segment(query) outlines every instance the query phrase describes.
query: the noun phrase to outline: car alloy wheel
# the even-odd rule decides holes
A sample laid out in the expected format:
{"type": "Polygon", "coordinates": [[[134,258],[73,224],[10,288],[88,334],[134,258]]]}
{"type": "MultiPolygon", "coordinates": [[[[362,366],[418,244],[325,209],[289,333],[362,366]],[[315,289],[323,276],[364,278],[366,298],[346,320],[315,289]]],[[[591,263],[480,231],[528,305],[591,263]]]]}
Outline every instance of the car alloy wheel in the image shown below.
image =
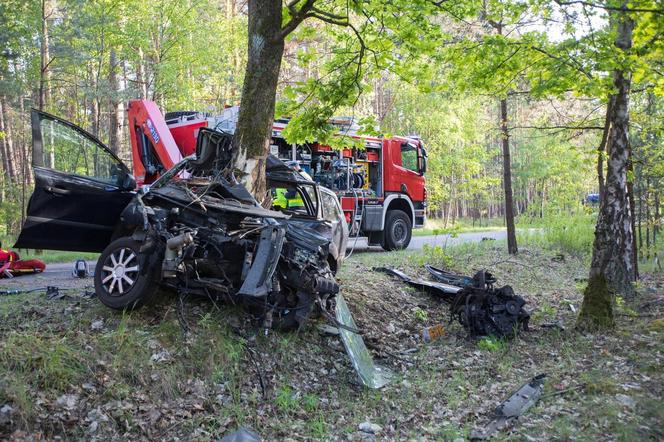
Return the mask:
{"type": "Polygon", "coordinates": [[[108,255],[102,268],[102,285],[111,296],[119,296],[124,294],[132,288],[136,282],[139,269],[137,256],[130,248],[120,248],[108,255]]]}

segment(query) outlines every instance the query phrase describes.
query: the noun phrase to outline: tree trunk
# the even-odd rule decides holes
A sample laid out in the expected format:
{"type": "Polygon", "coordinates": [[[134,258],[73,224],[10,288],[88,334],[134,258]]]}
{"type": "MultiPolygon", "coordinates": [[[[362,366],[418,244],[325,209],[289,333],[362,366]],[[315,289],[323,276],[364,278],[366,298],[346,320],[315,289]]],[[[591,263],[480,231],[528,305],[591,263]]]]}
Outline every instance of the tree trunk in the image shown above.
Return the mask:
{"type": "Polygon", "coordinates": [[[597,166],[598,188],[598,192],[600,205],[603,197],[605,183],[604,176],[604,158],[606,150],[611,121],[612,110],[615,100],[615,96],[610,94],[607,104],[604,129],[603,130],[602,138],[597,150],[597,166]]]}
{"type": "Polygon", "coordinates": [[[39,109],[43,111],[50,101],[50,73],[49,66],[50,62],[49,45],[49,39],[48,18],[50,17],[49,4],[49,0],[41,0],[42,24],[42,29],[40,53],[40,74],[39,97],[39,109]]]}
{"type": "Polygon", "coordinates": [[[115,50],[111,48],[109,58],[109,77],[108,77],[110,89],[109,106],[109,143],[108,145],[111,151],[117,154],[120,149],[121,128],[120,123],[122,110],[119,102],[117,98],[119,88],[117,70],[117,63],[115,50]]]}
{"type": "Polygon", "coordinates": [[[505,198],[505,217],[507,230],[508,254],[517,254],[518,250],[516,238],[514,215],[513,197],[511,171],[511,163],[509,141],[508,119],[507,100],[501,98],[500,103],[501,133],[502,139],[503,165],[503,183],[505,198]]]}
{"type": "Polygon", "coordinates": [[[651,245],[655,245],[654,240],[651,244],[650,235],[651,217],[649,202],[650,186],[650,179],[649,175],[646,179],[646,193],[645,197],[646,203],[646,216],[645,214],[646,220],[646,258],[649,259],[650,257],[651,245]]]}
{"type": "MultiPolygon", "coordinates": [[[[628,134],[630,74],[622,70],[615,70],[613,77],[614,87],[617,91],[611,117],[611,126],[608,143],[608,162],[604,197],[602,201],[596,227],[588,286],[584,293],[584,299],[577,323],[580,328],[590,329],[597,328],[609,328],[614,326],[612,307],[614,292],[630,297],[635,292],[632,283],[635,279],[635,270],[633,264],[633,244],[632,216],[627,187],[627,173],[629,157],[629,141],[628,134]]],[[[625,52],[631,47],[634,21],[625,14],[621,12],[617,25],[618,31],[615,45],[625,52]]]]}
{"type": "MultiPolygon", "coordinates": [[[[41,0],[42,24],[40,55],[40,75],[38,104],[39,110],[43,110],[47,107],[50,100],[50,74],[49,65],[50,61],[49,46],[48,18],[50,14],[48,10],[48,0],[41,0]]],[[[33,164],[39,166],[44,166],[44,157],[41,144],[36,149],[33,143],[33,164]]]]}
{"type": "MultiPolygon", "coordinates": [[[[20,127],[22,128],[21,133],[21,138],[22,150],[21,154],[22,158],[22,164],[21,171],[23,178],[24,187],[23,191],[25,191],[25,184],[32,184],[33,179],[32,174],[30,158],[30,150],[31,148],[26,140],[26,134],[27,130],[26,127],[30,127],[23,124],[20,127]]],[[[26,115],[25,108],[25,102],[24,97],[21,93],[19,96],[19,103],[20,115],[26,115]]]]}
{"type": "Polygon", "coordinates": [[[635,239],[635,241],[638,245],[639,254],[642,259],[643,257],[643,237],[642,233],[643,213],[643,194],[642,171],[642,167],[637,167],[637,175],[638,197],[638,230],[634,233],[639,235],[635,239]]]}
{"type": "Polygon", "coordinates": [[[147,98],[147,83],[145,71],[144,66],[144,56],[141,46],[138,49],[138,60],[136,68],[136,79],[138,90],[140,100],[147,98]]]}
{"type": "Polygon", "coordinates": [[[10,160],[7,147],[7,141],[4,135],[5,128],[4,127],[4,110],[2,101],[0,101],[0,155],[2,162],[4,177],[3,183],[7,183],[11,181],[10,164],[10,160]]]}
{"type": "Polygon", "coordinates": [[[100,113],[99,100],[96,96],[92,100],[91,124],[91,133],[97,137],[99,137],[99,131],[100,113]]]}
{"type": "Polygon", "coordinates": [[[9,179],[13,183],[17,183],[17,161],[14,149],[14,144],[10,122],[8,117],[9,115],[9,110],[6,104],[6,100],[3,95],[0,99],[0,131],[4,134],[3,138],[7,164],[7,171],[9,179]]]}
{"type": "Polygon", "coordinates": [[[237,125],[234,140],[234,167],[239,172],[241,181],[260,203],[266,197],[265,162],[269,149],[275,106],[276,92],[284,46],[284,39],[280,36],[282,17],[281,0],[248,0],[248,58],[237,125]]]}
{"type": "Polygon", "coordinates": [[[632,251],[632,265],[634,269],[634,278],[635,280],[639,278],[637,247],[637,244],[635,240],[636,230],[636,211],[634,195],[634,184],[633,180],[634,172],[633,159],[632,161],[633,153],[632,148],[628,141],[628,147],[627,182],[628,197],[631,215],[631,225],[633,242],[632,251]]]}

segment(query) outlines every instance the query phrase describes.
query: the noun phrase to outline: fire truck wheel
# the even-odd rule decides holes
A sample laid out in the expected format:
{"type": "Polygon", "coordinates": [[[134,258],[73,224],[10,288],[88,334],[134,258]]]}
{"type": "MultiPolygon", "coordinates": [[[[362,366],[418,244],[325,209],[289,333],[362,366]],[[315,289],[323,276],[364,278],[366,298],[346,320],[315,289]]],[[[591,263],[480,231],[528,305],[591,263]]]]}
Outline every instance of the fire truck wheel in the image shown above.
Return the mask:
{"type": "Polygon", "coordinates": [[[385,222],[383,248],[388,251],[406,249],[410,243],[412,232],[412,225],[410,219],[405,212],[398,210],[391,210],[387,213],[385,222]]]}
{"type": "Polygon", "coordinates": [[[156,293],[159,286],[156,282],[157,265],[150,269],[141,269],[140,256],[139,251],[141,243],[129,237],[121,237],[110,243],[102,253],[97,263],[94,277],[95,291],[100,301],[105,305],[111,308],[120,310],[137,308],[150,302],[156,293]]]}

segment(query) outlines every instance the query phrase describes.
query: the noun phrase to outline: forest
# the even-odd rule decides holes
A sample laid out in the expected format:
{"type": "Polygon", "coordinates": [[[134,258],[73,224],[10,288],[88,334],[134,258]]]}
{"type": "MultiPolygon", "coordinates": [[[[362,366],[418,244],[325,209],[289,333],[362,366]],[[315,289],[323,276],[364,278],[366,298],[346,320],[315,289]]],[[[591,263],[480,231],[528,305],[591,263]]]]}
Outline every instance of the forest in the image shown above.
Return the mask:
{"type": "MultiPolygon", "coordinates": [[[[664,3],[660,0],[141,0],[0,0],[0,249],[13,245],[25,221],[34,183],[33,166],[57,163],[32,148],[31,108],[71,121],[96,137],[128,165],[133,161],[127,103],[136,98],[154,101],[162,112],[197,111],[217,116],[230,106],[240,105],[233,160],[246,188],[256,197],[265,193],[265,160],[274,119],[291,118],[284,135],[289,143],[322,142],[343,149],[329,121],[333,117],[352,117],[368,136],[408,135],[421,139],[428,153],[426,223],[418,235],[454,238],[463,232],[506,230],[506,241],[483,237],[481,244],[452,247],[425,244],[418,252],[364,253],[347,261],[338,278],[343,292],[348,287],[359,325],[366,327],[376,355],[390,359],[401,377],[397,389],[381,395],[347,390],[331,393],[335,380],[313,387],[314,379],[281,373],[302,364],[314,371],[327,348],[317,335],[315,349],[290,359],[282,354],[263,368],[272,375],[273,391],[261,393],[245,373],[274,346],[296,354],[308,337],[242,338],[237,343],[223,313],[198,304],[155,312],[115,316],[90,306],[78,322],[57,323],[73,343],[60,342],[58,331],[43,337],[8,330],[20,322],[15,318],[2,327],[0,350],[15,358],[0,357],[0,401],[18,412],[0,415],[0,436],[29,432],[83,439],[96,431],[76,429],[66,417],[39,417],[64,396],[88,394],[73,385],[94,383],[95,414],[85,422],[115,423],[105,436],[168,440],[171,424],[180,437],[207,441],[242,423],[264,428],[268,439],[341,440],[364,419],[382,424],[371,435],[380,439],[454,440],[468,436],[477,416],[488,411],[487,397],[495,385],[482,383],[487,374],[503,376],[500,393],[514,388],[513,365],[527,364],[529,344],[536,360],[547,359],[548,348],[559,346],[557,361],[540,364],[555,374],[545,390],[565,407],[598,408],[585,424],[555,409],[553,423],[534,420],[524,428],[538,440],[557,439],[629,440],[662,438],[661,386],[633,407],[630,381],[615,372],[623,362],[643,374],[638,394],[651,388],[661,369],[664,280],[662,274],[664,195],[664,3]],[[379,301],[353,278],[354,269],[369,272],[377,264],[413,269],[416,264],[441,264],[466,273],[493,266],[508,283],[530,291],[536,324],[567,320],[569,327],[536,343],[533,336],[509,343],[492,339],[430,350],[438,360],[453,359],[459,350],[467,361],[485,353],[479,373],[455,372],[443,385],[461,391],[473,410],[469,412],[439,385],[430,386],[427,352],[412,356],[382,347],[392,335],[372,324],[374,314],[393,329],[400,320],[383,317],[364,296],[379,301]],[[85,356],[76,355],[85,344],[80,335],[102,317],[103,331],[85,356]],[[441,393],[452,414],[439,414],[427,391],[441,393]],[[121,355],[154,377],[131,374],[113,354],[121,355]],[[108,379],[90,381],[88,371],[98,357],[108,379]],[[425,408],[399,397],[413,385],[425,408]],[[197,332],[196,338],[178,335],[185,317],[197,332]],[[196,358],[227,365],[227,370],[197,367],[196,358]],[[160,348],[171,348],[166,368],[153,358],[160,348]],[[623,404],[609,410],[598,406],[609,397],[623,404]],[[179,395],[201,406],[173,405],[179,395]],[[36,399],[38,387],[51,391],[48,400],[36,399]],[[215,393],[199,393],[202,384],[215,386],[215,393]],[[129,407],[116,414],[110,400],[129,407]],[[564,429],[580,425],[581,437],[564,429]],[[583,383],[570,374],[583,368],[583,383]],[[266,414],[250,417],[246,406],[266,414]],[[150,383],[157,385],[156,400],[148,390],[150,383]],[[207,356],[209,342],[219,356],[207,356]],[[26,354],[36,341],[36,357],[26,354]],[[619,358],[614,367],[602,358],[619,358]],[[55,341],[54,360],[47,354],[55,341]],[[625,349],[636,344],[635,357],[625,349]],[[418,369],[413,381],[405,374],[418,369]],[[592,356],[605,362],[591,365],[592,356]],[[392,411],[403,418],[388,419],[392,411]]],[[[408,305],[407,317],[396,332],[412,336],[435,321],[444,322],[441,312],[428,313],[399,290],[392,300],[408,305]]],[[[367,285],[378,293],[396,291],[385,276],[370,276],[367,285]]],[[[5,319],[27,311],[16,302],[0,306],[5,319]]],[[[320,372],[337,373],[341,364],[335,362],[320,372]]],[[[58,313],[53,307],[42,306],[41,316],[58,313]]],[[[532,440],[519,432],[503,437],[532,440]]],[[[65,404],[63,414],[73,418],[74,410],[65,404]]]]}
{"type": "MultiPolygon", "coordinates": [[[[300,116],[300,129],[292,138],[315,136],[315,119],[330,115],[356,115],[383,133],[419,135],[426,143],[432,158],[427,182],[430,195],[429,215],[452,225],[457,218],[471,218],[478,221],[503,217],[501,150],[501,101],[505,100],[507,129],[509,135],[515,213],[522,218],[540,218],[581,213],[580,204],[588,193],[598,193],[597,162],[606,123],[606,109],[613,89],[609,76],[619,57],[612,43],[606,9],[580,4],[501,2],[484,5],[485,11],[475,11],[472,2],[455,10],[427,11],[425,1],[419,15],[434,14],[435,32],[418,42],[413,18],[405,16],[397,24],[408,53],[390,53],[395,42],[364,22],[364,31],[371,40],[370,55],[357,60],[359,47],[350,31],[319,20],[305,21],[286,41],[277,91],[278,110],[284,115],[300,116]],[[360,71],[356,83],[344,84],[357,67],[360,71]],[[509,30],[503,37],[492,21],[509,30]]],[[[17,234],[30,190],[30,162],[29,108],[43,109],[83,126],[126,159],[130,159],[125,107],[128,99],[143,97],[157,102],[163,111],[196,110],[214,113],[240,101],[247,56],[247,3],[192,0],[145,2],[140,4],[118,1],[4,1],[2,5],[2,53],[0,71],[2,110],[3,224],[7,234],[17,234]]],[[[653,12],[635,12],[634,53],[625,59],[633,73],[630,111],[632,152],[636,210],[641,228],[652,230],[660,216],[662,88],[661,67],[661,23],[653,12]]]]}

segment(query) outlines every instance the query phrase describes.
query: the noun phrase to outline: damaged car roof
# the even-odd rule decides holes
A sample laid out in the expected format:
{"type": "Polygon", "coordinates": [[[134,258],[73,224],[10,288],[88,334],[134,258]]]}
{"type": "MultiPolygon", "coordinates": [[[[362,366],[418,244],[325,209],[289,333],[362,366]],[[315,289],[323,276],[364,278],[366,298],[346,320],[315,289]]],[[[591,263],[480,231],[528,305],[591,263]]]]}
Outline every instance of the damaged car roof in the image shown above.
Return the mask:
{"type": "Polygon", "coordinates": [[[306,178],[299,173],[293,170],[281,160],[275,156],[271,154],[267,156],[266,163],[266,172],[268,180],[284,182],[290,182],[300,184],[315,184],[315,182],[306,178]]]}

